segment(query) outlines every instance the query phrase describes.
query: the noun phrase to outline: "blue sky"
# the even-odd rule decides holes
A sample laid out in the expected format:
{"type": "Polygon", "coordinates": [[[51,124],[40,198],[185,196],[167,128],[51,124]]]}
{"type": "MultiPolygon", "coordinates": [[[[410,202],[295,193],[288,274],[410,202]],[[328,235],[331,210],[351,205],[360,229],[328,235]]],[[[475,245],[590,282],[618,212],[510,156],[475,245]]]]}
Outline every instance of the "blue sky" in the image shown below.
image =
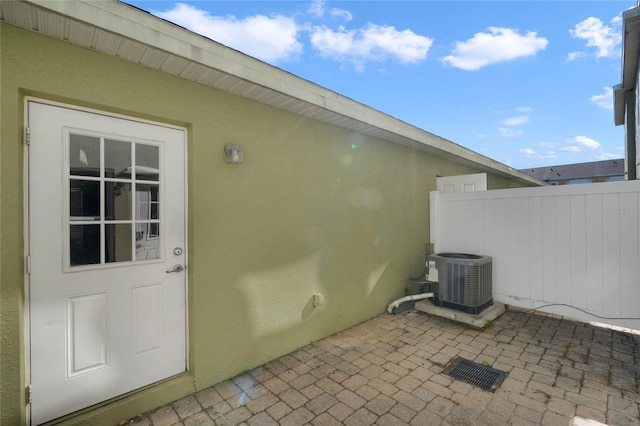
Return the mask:
{"type": "Polygon", "coordinates": [[[523,168],[601,160],[624,157],[623,128],[614,126],[611,88],[621,81],[621,13],[637,4],[635,0],[567,1],[355,1],[160,1],[126,0],[131,4],[306,79],[515,168],[523,168]]]}

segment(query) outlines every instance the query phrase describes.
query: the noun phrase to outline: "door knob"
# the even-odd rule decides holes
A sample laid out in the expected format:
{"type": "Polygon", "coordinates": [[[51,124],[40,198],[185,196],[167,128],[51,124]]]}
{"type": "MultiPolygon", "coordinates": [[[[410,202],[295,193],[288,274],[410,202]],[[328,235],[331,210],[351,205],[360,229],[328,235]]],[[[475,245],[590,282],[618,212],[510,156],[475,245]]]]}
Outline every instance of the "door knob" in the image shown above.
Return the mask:
{"type": "Polygon", "coordinates": [[[165,271],[167,273],[181,272],[184,271],[184,267],[180,264],[175,264],[173,268],[165,271]]]}

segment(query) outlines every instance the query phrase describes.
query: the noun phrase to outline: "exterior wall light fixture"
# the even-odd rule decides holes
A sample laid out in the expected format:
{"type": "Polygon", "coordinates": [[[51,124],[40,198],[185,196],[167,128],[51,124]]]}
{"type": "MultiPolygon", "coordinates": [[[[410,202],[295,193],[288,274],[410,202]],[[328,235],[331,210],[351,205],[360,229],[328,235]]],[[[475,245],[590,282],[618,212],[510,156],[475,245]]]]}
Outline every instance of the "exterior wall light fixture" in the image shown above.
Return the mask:
{"type": "Polygon", "coordinates": [[[225,153],[226,157],[226,162],[229,164],[239,165],[243,163],[243,152],[241,148],[237,145],[227,144],[224,148],[225,153]]]}

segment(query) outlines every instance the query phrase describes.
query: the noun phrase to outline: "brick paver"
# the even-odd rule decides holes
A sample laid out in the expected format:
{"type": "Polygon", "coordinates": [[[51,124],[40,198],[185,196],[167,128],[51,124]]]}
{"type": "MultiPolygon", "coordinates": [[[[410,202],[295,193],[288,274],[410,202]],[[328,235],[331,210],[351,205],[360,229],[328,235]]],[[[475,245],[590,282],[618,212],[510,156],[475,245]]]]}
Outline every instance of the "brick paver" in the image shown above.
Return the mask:
{"type": "Polygon", "coordinates": [[[194,396],[188,396],[190,397],[183,398],[173,403],[173,406],[176,412],[181,419],[184,419],[203,410],[199,404],[194,396]]]}
{"type": "Polygon", "coordinates": [[[513,425],[570,425],[575,415],[610,425],[640,425],[640,336],[596,327],[545,314],[509,310],[488,329],[480,330],[421,313],[409,311],[395,315],[383,314],[335,335],[309,345],[253,370],[122,423],[141,426],[254,425],[513,425]],[[505,380],[495,392],[489,392],[443,374],[443,370],[456,355],[506,372],[505,380]]]}

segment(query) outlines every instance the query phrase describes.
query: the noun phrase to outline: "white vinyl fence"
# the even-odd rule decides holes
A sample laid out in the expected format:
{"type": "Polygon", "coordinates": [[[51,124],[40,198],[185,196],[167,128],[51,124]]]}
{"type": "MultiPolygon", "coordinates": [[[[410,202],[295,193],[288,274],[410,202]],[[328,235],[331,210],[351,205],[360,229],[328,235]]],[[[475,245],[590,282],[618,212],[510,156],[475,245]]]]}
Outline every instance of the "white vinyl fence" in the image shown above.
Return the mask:
{"type": "Polygon", "coordinates": [[[534,308],[589,322],[598,322],[640,330],[640,181],[589,184],[500,190],[465,193],[431,193],[431,239],[436,252],[460,252],[493,256],[493,287],[494,301],[524,308],[534,308]]]}

